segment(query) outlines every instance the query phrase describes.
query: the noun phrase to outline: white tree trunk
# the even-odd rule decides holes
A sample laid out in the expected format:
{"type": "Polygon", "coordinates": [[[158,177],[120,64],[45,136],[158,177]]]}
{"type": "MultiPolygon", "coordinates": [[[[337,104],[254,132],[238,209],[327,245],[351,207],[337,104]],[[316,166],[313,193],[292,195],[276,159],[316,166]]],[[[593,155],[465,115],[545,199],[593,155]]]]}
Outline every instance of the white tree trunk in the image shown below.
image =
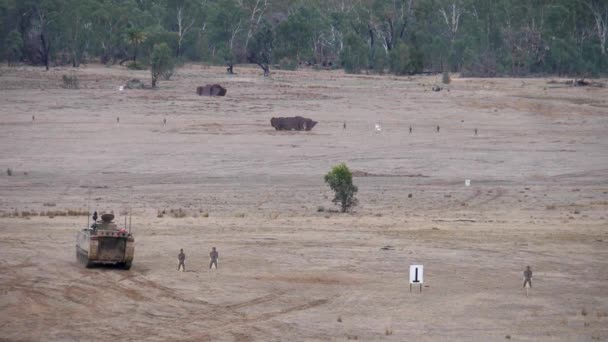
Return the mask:
{"type": "Polygon", "coordinates": [[[600,1],[597,5],[590,1],[585,2],[594,15],[596,27],[596,31],[598,38],[600,41],[601,52],[604,56],[607,53],[606,48],[606,42],[608,38],[608,4],[603,9],[600,1]]]}
{"type": "Polygon", "coordinates": [[[194,25],[195,21],[193,18],[189,23],[185,23],[184,12],[184,8],[180,6],[177,10],[176,21],[177,19],[178,30],[177,35],[178,33],[178,57],[181,53],[182,44],[184,36],[189,32],[189,31],[192,27],[194,25]]]}

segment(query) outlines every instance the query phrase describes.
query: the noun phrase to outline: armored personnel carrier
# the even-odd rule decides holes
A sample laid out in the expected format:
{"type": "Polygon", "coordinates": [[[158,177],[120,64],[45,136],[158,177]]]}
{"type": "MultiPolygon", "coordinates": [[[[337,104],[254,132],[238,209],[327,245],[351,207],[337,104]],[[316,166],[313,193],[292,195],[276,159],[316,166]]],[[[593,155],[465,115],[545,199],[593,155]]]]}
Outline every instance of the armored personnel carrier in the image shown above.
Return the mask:
{"type": "Polygon", "coordinates": [[[76,254],[77,260],[88,268],[96,264],[113,264],[126,269],[130,269],[134,255],[134,237],[125,229],[119,229],[117,225],[113,222],[114,218],[114,214],[102,214],[100,220],[95,221],[92,225],[78,232],[76,247],[76,254]]]}

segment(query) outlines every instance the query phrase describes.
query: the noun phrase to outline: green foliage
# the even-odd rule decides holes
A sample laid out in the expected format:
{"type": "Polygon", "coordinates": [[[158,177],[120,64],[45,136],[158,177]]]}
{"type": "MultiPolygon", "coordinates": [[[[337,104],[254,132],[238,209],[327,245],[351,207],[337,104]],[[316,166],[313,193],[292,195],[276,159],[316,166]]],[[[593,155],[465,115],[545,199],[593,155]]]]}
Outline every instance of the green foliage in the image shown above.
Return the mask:
{"type": "Polygon", "coordinates": [[[375,72],[382,75],[389,66],[389,59],[386,51],[384,47],[377,45],[376,46],[370,58],[370,68],[375,72]]]}
{"type": "Polygon", "coordinates": [[[165,43],[174,57],[181,61],[190,60],[224,64],[255,63],[269,73],[268,66],[277,63],[283,68],[292,68],[300,62],[311,62],[317,67],[328,62],[343,66],[347,72],[358,73],[362,70],[381,73],[386,70],[399,75],[415,73],[423,70],[459,72],[471,76],[502,76],[550,73],[587,76],[605,74],[608,69],[607,35],[603,33],[608,23],[608,0],[491,0],[456,0],[400,1],[370,0],[360,1],[316,0],[304,1],[282,0],[265,1],[249,0],[0,0],[0,56],[10,63],[20,61],[36,65],[63,65],[69,63],[76,67],[86,59],[99,59],[100,63],[111,64],[132,60],[135,68],[149,64],[154,45],[165,43]]]}
{"type": "Polygon", "coordinates": [[[226,0],[212,3],[208,10],[210,19],[209,38],[215,51],[213,62],[219,62],[223,64],[232,64],[236,63],[236,56],[243,54],[242,49],[241,34],[243,22],[245,21],[245,13],[239,5],[236,0],[226,0]]]}
{"type": "Polygon", "coordinates": [[[330,172],[325,175],[324,180],[336,194],[333,200],[335,204],[340,204],[342,212],[350,211],[354,206],[358,204],[358,200],[354,197],[358,189],[352,182],[352,173],[344,163],[342,163],[332,168],[330,172]]]}
{"type": "Polygon", "coordinates": [[[137,62],[137,56],[140,45],[145,41],[147,37],[144,31],[136,28],[132,28],[126,31],[126,40],[133,50],[133,63],[136,68],[137,62]]]}
{"type": "Polygon", "coordinates": [[[364,42],[360,37],[356,35],[351,33],[345,37],[344,46],[344,50],[342,51],[341,58],[344,68],[347,73],[360,73],[363,68],[367,68],[368,64],[368,50],[364,42]]]}
{"type": "Polygon", "coordinates": [[[236,63],[237,63],[237,57],[235,51],[234,51],[224,44],[222,44],[218,46],[218,50],[216,52],[216,58],[214,62],[219,64],[232,65],[236,63]]]}
{"type": "Polygon", "coordinates": [[[276,45],[274,51],[276,58],[280,60],[290,60],[293,62],[285,64],[288,66],[293,64],[297,67],[298,62],[311,59],[313,55],[312,45],[313,33],[314,28],[310,23],[320,14],[306,6],[301,6],[288,16],[288,19],[276,26],[276,45]]]}
{"type": "Polygon", "coordinates": [[[18,31],[12,30],[7,36],[5,44],[6,58],[9,65],[16,63],[20,60],[22,55],[23,41],[21,35],[18,31]]]}
{"type": "Polygon", "coordinates": [[[141,59],[145,59],[149,60],[154,47],[155,46],[162,43],[166,44],[175,56],[177,56],[178,44],[177,37],[174,32],[167,31],[160,27],[156,27],[154,28],[149,28],[145,33],[145,41],[141,45],[140,50],[143,55],[141,59]]]}
{"type": "Polygon", "coordinates": [[[390,71],[397,75],[404,75],[413,73],[416,70],[413,59],[411,55],[409,47],[404,43],[400,43],[392,49],[389,56],[390,58],[390,71]]]}
{"type": "Polygon", "coordinates": [[[174,64],[172,55],[170,49],[166,43],[161,43],[154,46],[151,56],[151,63],[152,87],[156,87],[159,77],[165,77],[169,74],[173,72],[174,64]]]}
{"type": "Polygon", "coordinates": [[[269,64],[271,64],[273,60],[273,53],[274,33],[271,24],[263,20],[253,35],[246,52],[246,58],[248,62],[257,64],[264,69],[264,76],[269,76],[269,64]]]}

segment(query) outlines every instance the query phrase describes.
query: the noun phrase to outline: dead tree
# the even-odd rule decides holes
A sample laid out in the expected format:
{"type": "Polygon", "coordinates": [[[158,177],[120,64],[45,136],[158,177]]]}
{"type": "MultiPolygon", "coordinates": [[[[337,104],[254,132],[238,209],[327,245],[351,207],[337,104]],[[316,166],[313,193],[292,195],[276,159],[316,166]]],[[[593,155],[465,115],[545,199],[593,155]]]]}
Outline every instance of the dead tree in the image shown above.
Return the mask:
{"type": "Polygon", "coordinates": [[[589,8],[594,16],[597,36],[600,42],[600,46],[602,55],[606,55],[607,50],[606,47],[606,42],[608,38],[608,6],[605,1],[593,0],[587,0],[586,4],[589,8]]]}

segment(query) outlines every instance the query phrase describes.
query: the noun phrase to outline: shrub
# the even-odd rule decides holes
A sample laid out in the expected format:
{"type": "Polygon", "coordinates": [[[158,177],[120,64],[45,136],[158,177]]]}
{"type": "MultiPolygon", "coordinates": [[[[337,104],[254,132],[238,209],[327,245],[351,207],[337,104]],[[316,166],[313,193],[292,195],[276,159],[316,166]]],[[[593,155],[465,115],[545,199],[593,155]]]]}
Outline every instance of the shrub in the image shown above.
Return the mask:
{"type": "Polygon", "coordinates": [[[332,168],[330,172],[325,175],[324,179],[325,181],[335,193],[335,197],[332,201],[337,204],[339,202],[343,213],[352,209],[358,202],[355,195],[358,189],[352,182],[352,173],[344,163],[342,163],[332,168]]]}
{"type": "Polygon", "coordinates": [[[138,79],[132,79],[126,82],[125,88],[130,89],[144,89],[145,87],[145,86],[142,81],[141,81],[138,79]]]}
{"type": "Polygon", "coordinates": [[[174,68],[174,64],[171,52],[167,44],[165,43],[155,44],[151,56],[151,65],[152,83],[152,87],[156,87],[157,82],[160,77],[165,77],[172,74],[174,68]]]}
{"type": "MultiPolygon", "coordinates": [[[[179,209],[171,209],[170,211],[171,217],[176,218],[183,218],[187,216],[187,215],[186,211],[181,208],[177,208],[179,209]]],[[[163,212],[164,214],[164,211],[163,212]]]]}
{"type": "Polygon", "coordinates": [[[63,83],[63,87],[67,89],[78,89],[79,87],[79,81],[76,75],[63,75],[62,78],[63,83]]]}
{"type": "Polygon", "coordinates": [[[451,79],[448,71],[447,70],[443,72],[442,78],[442,82],[445,84],[449,84],[451,83],[451,79]]]}

